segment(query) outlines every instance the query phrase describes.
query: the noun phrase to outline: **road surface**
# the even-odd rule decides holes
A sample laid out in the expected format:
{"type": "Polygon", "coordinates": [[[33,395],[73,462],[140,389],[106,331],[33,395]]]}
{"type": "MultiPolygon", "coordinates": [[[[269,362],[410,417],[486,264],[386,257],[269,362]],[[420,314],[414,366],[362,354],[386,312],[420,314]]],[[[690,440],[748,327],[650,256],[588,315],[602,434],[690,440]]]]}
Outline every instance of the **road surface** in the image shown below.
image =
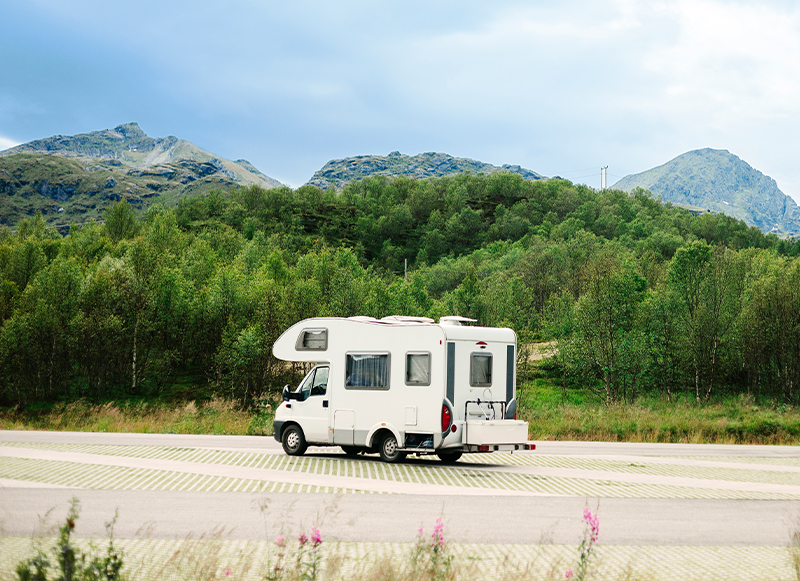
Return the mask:
{"type": "Polygon", "coordinates": [[[441,516],[453,541],[461,543],[578,544],[584,531],[581,517],[584,506],[599,510],[602,542],[613,545],[773,547],[785,545],[800,516],[800,447],[541,442],[534,453],[468,455],[452,467],[432,459],[412,459],[401,465],[385,465],[374,456],[347,459],[337,448],[312,448],[302,459],[287,458],[273,438],[257,437],[0,431],[0,525],[5,536],[28,536],[40,526],[40,517],[52,509],[50,523],[62,518],[72,497],[80,499],[81,513],[76,534],[87,537],[104,537],[104,524],[118,510],[116,538],[182,538],[224,529],[229,539],[265,540],[283,531],[321,525],[328,537],[346,541],[412,542],[420,526],[430,527],[441,516]]]}

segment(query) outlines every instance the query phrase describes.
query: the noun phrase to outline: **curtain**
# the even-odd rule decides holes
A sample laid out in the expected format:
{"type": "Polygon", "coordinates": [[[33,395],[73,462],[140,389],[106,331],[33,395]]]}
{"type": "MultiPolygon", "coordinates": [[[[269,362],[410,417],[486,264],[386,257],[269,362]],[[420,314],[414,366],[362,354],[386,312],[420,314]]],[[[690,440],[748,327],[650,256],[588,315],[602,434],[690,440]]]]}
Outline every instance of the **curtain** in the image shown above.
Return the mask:
{"type": "Polygon", "coordinates": [[[388,389],[389,385],[389,358],[388,354],[377,355],[375,354],[348,354],[346,361],[346,386],[382,389],[388,389]]]}
{"type": "Polygon", "coordinates": [[[488,354],[472,354],[471,376],[471,386],[490,386],[492,381],[492,355],[488,354]]]}
{"type": "Polygon", "coordinates": [[[430,385],[430,354],[407,354],[406,373],[406,383],[414,385],[430,385]]]}

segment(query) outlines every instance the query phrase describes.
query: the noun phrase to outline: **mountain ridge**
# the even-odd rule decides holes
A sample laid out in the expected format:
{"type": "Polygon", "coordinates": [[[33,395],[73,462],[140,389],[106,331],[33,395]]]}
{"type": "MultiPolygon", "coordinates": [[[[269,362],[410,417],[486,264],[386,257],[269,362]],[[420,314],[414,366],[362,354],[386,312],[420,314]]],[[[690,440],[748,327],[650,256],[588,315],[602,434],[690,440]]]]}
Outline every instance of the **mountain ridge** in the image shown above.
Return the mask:
{"type": "Polygon", "coordinates": [[[226,160],[177,137],[153,138],[148,136],[137,123],[131,122],[108,129],[70,136],[58,135],[25,143],[0,152],[0,225],[13,225],[22,218],[40,212],[47,222],[66,232],[69,224],[101,219],[104,210],[123,199],[141,211],[157,200],[171,204],[183,198],[204,194],[214,189],[229,190],[244,185],[254,184],[266,188],[279,187],[284,185],[262,173],[246,160],[226,160]]]}
{"type": "Polygon", "coordinates": [[[69,158],[99,159],[119,161],[125,166],[136,169],[149,168],[185,159],[201,163],[208,162],[219,167],[221,173],[232,180],[246,185],[254,184],[269,188],[282,186],[282,183],[262,173],[249,162],[245,160],[231,161],[215,155],[190,142],[171,135],[163,138],[154,138],[147,135],[136,122],[129,122],[107,129],[69,136],[57,135],[24,143],[0,152],[0,157],[23,153],[47,153],[69,158]]]}
{"type": "Polygon", "coordinates": [[[498,166],[468,158],[458,158],[445,153],[433,152],[422,153],[411,156],[395,151],[385,156],[375,155],[363,155],[331,160],[313,175],[306,185],[311,185],[323,190],[331,189],[340,190],[351,182],[371,176],[382,175],[388,177],[398,177],[403,176],[418,179],[447,176],[466,172],[491,174],[506,171],[522,175],[525,179],[536,180],[548,178],[518,165],[508,165],[498,166]]]}
{"type": "Polygon", "coordinates": [[[701,208],[714,212],[724,212],[764,231],[787,237],[800,235],[800,209],[794,200],[779,189],[775,180],[759,171],[737,156],[724,149],[703,148],[686,152],[661,165],[639,173],[624,177],[611,187],[629,192],[638,187],[649,190],[655,195],[660,195],[664,201],[701,208]]]}

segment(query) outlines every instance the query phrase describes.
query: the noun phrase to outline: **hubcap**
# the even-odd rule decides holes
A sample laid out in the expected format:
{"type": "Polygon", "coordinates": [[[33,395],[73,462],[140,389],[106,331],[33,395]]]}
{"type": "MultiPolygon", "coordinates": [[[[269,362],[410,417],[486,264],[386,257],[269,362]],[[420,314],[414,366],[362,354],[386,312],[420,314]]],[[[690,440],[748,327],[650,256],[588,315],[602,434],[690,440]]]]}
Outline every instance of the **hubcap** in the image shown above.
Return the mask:
{"type": "Polygon", "coordinates": [[[291,449],[296,449],[299,444],[299,436],[294,430],[287,435],[287,446],[291,449]]]}
{"type": "Polygon", "coordinates": [[[384,450],[387,456],[392,456],[396,453],[397,449],[397,444],[394,438],[387,438],[384,444],[384,450]]]}

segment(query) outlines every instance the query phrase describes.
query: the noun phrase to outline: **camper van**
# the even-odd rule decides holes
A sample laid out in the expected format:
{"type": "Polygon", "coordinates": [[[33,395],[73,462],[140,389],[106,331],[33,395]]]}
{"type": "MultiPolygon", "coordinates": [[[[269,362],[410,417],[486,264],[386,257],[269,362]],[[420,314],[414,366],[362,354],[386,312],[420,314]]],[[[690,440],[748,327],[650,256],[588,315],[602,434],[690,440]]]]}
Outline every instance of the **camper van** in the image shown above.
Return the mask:
{"type": "Polygon", "coordinates": [[[380,319],[365,317],[306,319],[292,326],[274,343],[273,354],[281,360],[314,364],[297,389],[283,388],[283,403],[275,410],[274,435],[288,455],[302,455],[309,446],[340,446],[346,454],[378,453],[385,462],[400,462],[409,454],[436,454],[444,462],[456,462],[463,453],[524,450],[536,448],[527,441],[528,423],[516,419],[516,334],[510,329],[463,325],[474,320],[458,317],[442,317],[437,324],[430,318],[394,316],[380,319]]]}

